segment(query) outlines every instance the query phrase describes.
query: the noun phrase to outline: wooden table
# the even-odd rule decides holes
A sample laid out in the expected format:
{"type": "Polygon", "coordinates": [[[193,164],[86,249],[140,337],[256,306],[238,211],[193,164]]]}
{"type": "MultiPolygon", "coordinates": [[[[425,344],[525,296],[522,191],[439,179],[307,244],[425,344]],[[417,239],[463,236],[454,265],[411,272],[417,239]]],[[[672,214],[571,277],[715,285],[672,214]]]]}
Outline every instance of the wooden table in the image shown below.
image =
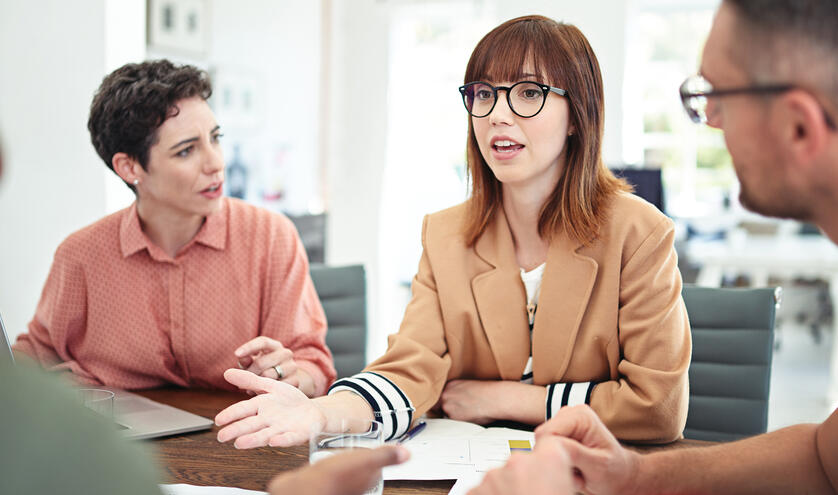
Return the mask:
{"type": "MultiPolygon", "coordinates": [[[[308,446],[300,446],[289,448],[262,448],[246,450],[237,450],[230,444],[221,444],[216,439],[218,428],[214,427],[208,431],[180,435],[147,441],[163,471],[163,483],[186,483],[194,485],[239,487],[254,490],[264,490],[270,480],[279,473],[303,466],[308,463],[308,446]]],[[[157,389],[139,392],[142,396],[210,418],[229,405],[248,397],[244,394],[219,391],[172,389],[157,389]]],[[[453,484],[453,480],[436,481],[385,481],[384,494],[447,494],[453,484]]],[[[704,445],[709,443],[690,440],[682,440],[665,446],[643,447],[630,447],[637,450],[646,451],[704,445]]]]}

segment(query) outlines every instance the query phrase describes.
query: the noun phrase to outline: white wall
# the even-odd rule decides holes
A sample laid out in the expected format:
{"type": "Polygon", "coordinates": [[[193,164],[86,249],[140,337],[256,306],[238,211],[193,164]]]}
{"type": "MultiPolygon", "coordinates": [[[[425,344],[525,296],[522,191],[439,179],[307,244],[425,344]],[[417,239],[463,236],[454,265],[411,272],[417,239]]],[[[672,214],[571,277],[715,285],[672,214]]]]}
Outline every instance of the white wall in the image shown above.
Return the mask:
{"type": "Polygon", "coordinates": [[[108,15],[108,0],[44,0],[23,2],[3,0],[0,4],[0,131],[5,146],[4,175],[0,186],[0,308],[11,338],[22,332],[33,314],[56,247],[69,233],[101,217],[105,211],[105,167],[92,148],[86,126],[90,100],[109,64],[117,55],[104,49],[108,39],[105,20],[108,15]]]}
{"type": "Polygon", "coordinates": [[[332,27],[330,51],[330,122],[328,133],[330,137],[327,162],[328,218],[326,256],[329,264],[363,263],[367,270],[369,334],[368,343],[373,344],[395,330],[380,328],[379,306],[378,261],[379,209],[381,205],[381,185],[386,156],[387,114],[388,3],[375,0],[353,0],[332,2],[332,27]]]}

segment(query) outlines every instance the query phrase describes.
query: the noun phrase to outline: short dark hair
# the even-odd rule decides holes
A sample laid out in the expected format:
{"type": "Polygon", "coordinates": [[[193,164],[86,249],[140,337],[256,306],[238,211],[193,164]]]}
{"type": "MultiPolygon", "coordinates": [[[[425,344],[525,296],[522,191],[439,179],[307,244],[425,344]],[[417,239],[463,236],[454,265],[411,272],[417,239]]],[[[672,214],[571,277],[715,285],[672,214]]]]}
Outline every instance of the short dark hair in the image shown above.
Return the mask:
{"type": "MultiPolygon", "coordinates": [[[[838,51],[838,3],[834,0],[724,0],[725,4],[733,8],[739,31],[737,35],[743,44],[732,49],[751,76],[756,79],[780,76],[804,78],[818,86],[833,103],[838,103],[838,61],[835,55],[838,51]]],[[[794,83],[795,81],[773,80],[772,83],[794,83]]]]}
{"type": "MultiPolygon", "coordinates": [[[[136,159],[146,171],[150,147],[157,141],[157,130],[164,121],[178,113],[175,103],[185,98],[198,97],[207,100],[212,94],[211,82],[206,72],[190,65],[176,65],[165,59],[123,65],[106,76],[95,94],[91,105],[88,123],[92,143],[98,154],[109,168],[113,170],[112,158],[117,153],[122,152],[136,159]]],[[[129,183],[128,188],[135,189],[129,183]]]]}

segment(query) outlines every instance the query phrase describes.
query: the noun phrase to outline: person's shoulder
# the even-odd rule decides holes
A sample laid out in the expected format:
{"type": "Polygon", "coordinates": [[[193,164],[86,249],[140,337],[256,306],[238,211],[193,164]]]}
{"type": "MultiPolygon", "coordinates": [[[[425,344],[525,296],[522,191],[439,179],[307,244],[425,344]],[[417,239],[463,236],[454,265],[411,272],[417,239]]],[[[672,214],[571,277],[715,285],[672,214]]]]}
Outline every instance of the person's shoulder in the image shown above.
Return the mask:
{"type": "Polygon", "coordinates": [[[655,206],[635,194],[624,192],[618,192],[611,198],[607,223],[609,229],[616,229],[620,230],[629,229],[652,230],[662,225],[673,226],[673,221],[655,206]]]}
{"type": "Polygon", "coordinates": [[[448,234],[462,231],[463,224],[467,217],[468,211],[467,202],[459,204],[427,215],[425,220],[426,226],[426,230],[435,232],[448,234]]]}
{"type": "Polygon", "coordinates": [[[235,228],[239,228],[247,230],[249,234],[254,234],[263,233],[271,231],[276,232],[281,232],[296,231],[293,223],[285,214],[272,211],[262,207],[257,206],[236,198],[225,198],[226,205],[228,212],[230,225],[235,228]]]}
{"type": "Polygon", "coordinates": [[[119,235],[121,223],[125,215],[129,213],[129,207],[108,215],[70,234],[61,242],[56,250],[56,257],[63,256],[71,256],[75,258],[98,257],[102,255],[105,250],[119,246],[119,235]]]}

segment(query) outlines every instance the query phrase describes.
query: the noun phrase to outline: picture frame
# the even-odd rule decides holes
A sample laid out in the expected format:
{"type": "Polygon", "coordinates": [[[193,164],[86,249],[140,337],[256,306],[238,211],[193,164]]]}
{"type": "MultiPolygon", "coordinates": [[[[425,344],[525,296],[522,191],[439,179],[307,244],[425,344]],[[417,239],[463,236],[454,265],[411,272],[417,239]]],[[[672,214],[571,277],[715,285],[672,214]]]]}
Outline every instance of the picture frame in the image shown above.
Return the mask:
{"type": "Polygon", "coordinates": [[[203,56],[207,49],[207,39],[209,18],[206,0],[148,0],[147,27],[147,42],[150,48],[161,51],[171,51],[196,56],[203,56]]]}

